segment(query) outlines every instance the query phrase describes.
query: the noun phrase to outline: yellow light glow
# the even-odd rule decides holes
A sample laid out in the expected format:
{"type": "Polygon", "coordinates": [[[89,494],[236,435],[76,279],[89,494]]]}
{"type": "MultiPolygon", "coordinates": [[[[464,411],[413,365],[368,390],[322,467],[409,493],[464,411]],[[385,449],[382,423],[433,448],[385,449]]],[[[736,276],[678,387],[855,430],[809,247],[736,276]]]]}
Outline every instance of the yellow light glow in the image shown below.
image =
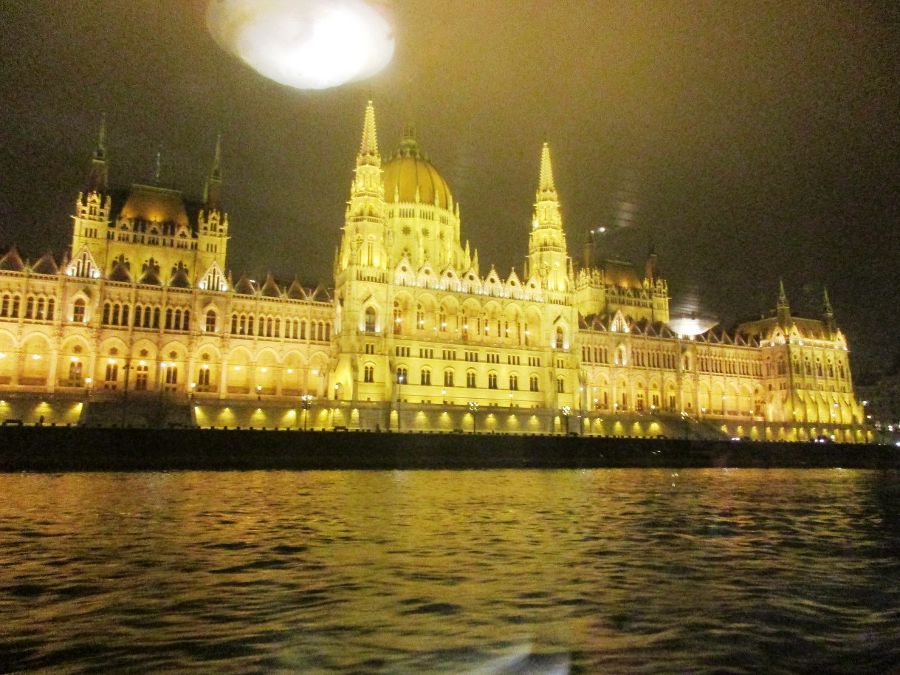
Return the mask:
{"type": "Polygon", "coordinates": [[[324,89],[372,76],[384,68],[391,60],[395,48],[390,24],[375,8],[363,0],[210,0],[207,10],[207,25],[211,34],[221,47],[239,58],[263,76],[285,85],[301,89],[324,89]]]}
{"type": "Polygon", "coordinates": [[[37,354],[33,354],[32,357],[33,360],[39,360],[41,359],[41,355],[37,354]]]}

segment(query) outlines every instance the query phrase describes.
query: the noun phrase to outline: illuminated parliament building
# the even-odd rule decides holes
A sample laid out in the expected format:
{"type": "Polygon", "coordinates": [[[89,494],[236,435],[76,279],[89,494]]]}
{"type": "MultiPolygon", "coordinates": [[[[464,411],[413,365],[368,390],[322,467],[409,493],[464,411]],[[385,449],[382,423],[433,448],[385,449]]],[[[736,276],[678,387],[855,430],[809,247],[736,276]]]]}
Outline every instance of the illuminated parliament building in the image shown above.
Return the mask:
{"type": "Polygon", "coordinates": [[[642,266],[586,257],[577,263],[570,257],[547,143],[535,161],[537,192],[521,272],[484,267],[461,233],[460,209],[447,183],[408,132],[389,158],[378,151],[374,106],[368,104],[334,268],[334,287],[306,288],[295,280],[232,278],[226,258],[231,224],[225,210],[218,146],[202,203],[189,203],[180,192],[152,183],[117,192],[108,183],[105,132],[102,128],[86,184],[73,203],[71,250],[61,259],[50,254],[25,262],[15,247],[0,254],[0,415],[57,424],[91,422],[87,409],[130,409],[122,424],[165,423],[165,410],[188,410],[189,422],[198,426],[586,434],[636,436],[718,436],[802,440],[827,436],[843,442],[868,438],[853,390],[846,339],[837,326],[826,294],[820,319],[794,317],[782,286],[773,315],[726,331],[716,328],[690,335],[670,320],[668,288],[651,254],[642,266]]]}

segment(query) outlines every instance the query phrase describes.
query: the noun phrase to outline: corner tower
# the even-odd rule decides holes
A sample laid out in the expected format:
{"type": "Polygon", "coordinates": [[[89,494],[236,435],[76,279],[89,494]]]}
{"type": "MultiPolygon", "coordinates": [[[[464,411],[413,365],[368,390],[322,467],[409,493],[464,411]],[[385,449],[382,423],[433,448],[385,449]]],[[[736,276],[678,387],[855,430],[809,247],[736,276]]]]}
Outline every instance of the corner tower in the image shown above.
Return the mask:
{"type": "Polygon", "coordinates": [[[549,145],[545,142],[542,146],[539,179],[531,231],[529,239],[528,275],[539,279],[542,286],[552,291],[565,292],[573,287],[571,264],[567,251],[567,246],[561,218],[560,205],[553,175],[549,145]]]}
{"type": "Polygon", "coordinates": [[[339,285],[342,276],[351,265],[384,271],[387,267],[387,258],[385,254],[385,212],[384,183],[382,178],[381,157],[378,148],[374,106],[370,99],[366,107],[361,142],[345,214],[345,223],[335,269],[336,281],[339,285]]]}
{"type": "Polygon", "coordinates": [[[103,270],[102,251],[110,224],[112,203],[108,190],[108,179],[106,137],[106,122],[104,114],[101,120],[97,143],[92,154],[89,174],[85,190],[79,193],[74,204],[72,241],[71,246],[72,261],[68,268],[69,275],[98,278],[103,270]]]}

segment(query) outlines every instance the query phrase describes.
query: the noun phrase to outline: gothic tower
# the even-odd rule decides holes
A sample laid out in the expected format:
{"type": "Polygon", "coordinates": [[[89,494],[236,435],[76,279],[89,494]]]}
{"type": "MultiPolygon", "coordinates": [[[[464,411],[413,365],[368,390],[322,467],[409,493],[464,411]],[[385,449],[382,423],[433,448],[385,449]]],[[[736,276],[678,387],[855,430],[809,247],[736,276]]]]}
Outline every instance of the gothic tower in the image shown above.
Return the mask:
{"type": "Polygon", "coordinates": [[[539,278],[542,286],[552,291],[567,292],[572,286],[570,264],[561,216],[559,201],[552,170],[549,146],[545,141],[542,148],[539,179],[531,231],[529,239],[528,276],[539,278]]]}

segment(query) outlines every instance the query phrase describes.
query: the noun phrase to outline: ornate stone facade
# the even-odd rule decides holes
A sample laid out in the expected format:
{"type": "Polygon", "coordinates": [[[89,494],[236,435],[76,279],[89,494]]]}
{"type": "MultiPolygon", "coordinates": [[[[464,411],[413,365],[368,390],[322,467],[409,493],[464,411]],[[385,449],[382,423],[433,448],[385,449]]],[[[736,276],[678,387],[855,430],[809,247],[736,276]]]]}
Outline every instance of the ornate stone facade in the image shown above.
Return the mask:
{"type": "Polygon", "coordinates": [[[853,394],[846,339],[837,327],[826,295],[822,320],[793,318],[782,287],[775,315],[723,332],[715,329],[694,335],[678,334],[670,324],[667,287],[650,255],[643,270],[624,262],[586,260],[576,267],[570,259],[548,145],[541,149],[534,214],[522,268],[501,276],[493,266],[483,274],[477,254],[461,236],[460,208],[445,180],[423,154],[409,129],[395,154],[384,161],[378,147],[374,107],[368,106],[334,271],[334,288],[305,289],[298,281],[232,279],[227,271],[228,217],[224,210],[218,146],[202,203],[192,204],[178,192],[158,185],[134,185],[122,194],[108,188],[104,129],[94,152],[88,185],[75,201],[71,255],[58,262],[50,253],[29,264],[12,248],[0,260],[0,391],[8,400],[25,395],[192,403],[196,423],[215,426],[350,427],[401,429],[620,434],[701,433],[793,439],[827,436],[839,440],[864,440],[863,413],[853,394]]]}

